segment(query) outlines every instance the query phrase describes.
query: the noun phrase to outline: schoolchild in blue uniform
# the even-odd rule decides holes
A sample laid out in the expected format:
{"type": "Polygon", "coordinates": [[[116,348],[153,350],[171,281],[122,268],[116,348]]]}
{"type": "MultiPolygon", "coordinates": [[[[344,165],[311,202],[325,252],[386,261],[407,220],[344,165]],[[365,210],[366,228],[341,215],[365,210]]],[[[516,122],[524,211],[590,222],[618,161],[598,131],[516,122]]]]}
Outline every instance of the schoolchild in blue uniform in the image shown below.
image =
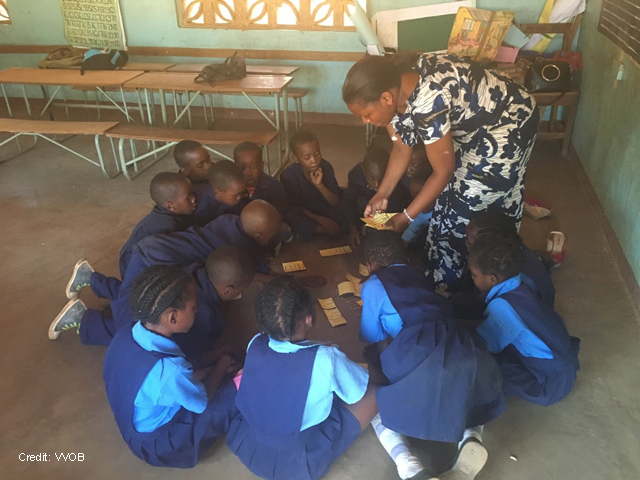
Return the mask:
{"type": "Polygon", "coordinates": [[[197,204],[193,217],[194,224],[203,225],[226,213],[239,213],[241,207],[236,207],[246,194],[244,182],[241,172],[228,165],[234,163],[227,160],[221,160],[212,165],[209,153],[203,145],[190,139],[178,143],[174,150],[174,157],[181,173],[189,177],[193,183],[197,204]]]}
{"type": "Polygon", "coordinates": [[[579,368],[578,356],[580,340],[569,335],[563,320],[556,312],[540,299],[522,279],[520,272],[525,261],[525,256],[520,244],[516,239],[494,234],[482,236],[472,246],[468,262],[474,282],[480,291],[486,294],[487,306],[483,321],[477,329],[500,366],[504,379],[503,386],[505,394],[514,396],[542,405],[549,405],[560,401],[572,390],[579,368]]]}
{"type": "Polygon", "coordinates": [[[320,233],[332,236],[340,236],[347,227],[347,217],[341,207],[342,192],[336,180],[333,168],[329,162],[323,159],[317,137],[311,131],[301,130],[294,134],[290,141],[291,155],[295,162],[283,171],[280,178],[287,192],[290,205],[293,209],[305,215],[294,228],[303,239],[308,240],[316,233],[320,233]]]}
{"type": "MultiPolygon", "coordinates": [[[[195,199],[190,180],[180,173],[163,172],[156,175],[152,180],[150,186],[150,196],[156,204],[150,213],[141,220],[133,230],[129,238],[121,250],[119,264],[122,279],[128,266],[132,250],[138,242],[150,235],[175,232],[184,230],[191,226],[192,219],[191,215],[195,207],[195,199]]],[[[76,317],[78,312],[83,312],[84,317],[95,317],[96,321],[109,314],[103,310],[87,309],[83,302],[78,299],[78,295],[83,288],[90,286],[97,297],[112,300],[117,300],[122,281],[114,277],[108,277],[96,271],[85,258],[76,263],[71,279],[67,284],[66,295],[70,300],[50,325],[49,334],[50,339],[56,339],[63,330],[79,326],[67,323],[68,312],[72,312],[76,317]]]]}
{"type": "Polygon", "coordinates": [[[224,435],[237,412],[235,401],[236,390],[232,381],[224,381],[236,373],[241,366],[230,356],[221,351],[213,366],[195,371],[173,338],[176,334],[188,332],[193,325],[196,306],[196,288],[191,277],[176,267],[154,266],[141,273],[131,288],[131,306],[136,322],[119,331],[108,348],[104,363],[103,374],[108,399],[116,421],[125,442],[136,456],[153,466],[188,468],[195,466],[199,458],[220,436],[224,435]]]}
{"type": "MultiPolygon", "coordinates": [[[[363,224],[360,219],[364,216],[364,210],[369,201],[376,193],[386,171],[390,154],[382,148],[371,148],[366,152],[364,160],[353,167],[348,175],[348,184],[343,197],[343,203],[349,215],[349,240],[351,245],[354,249],[361,244],[360,231],[363,224]]],[[[410,204],[409,190],[399,183],[389,198],[387,212],[400,212],[410,204]]]]}
{"type": "MultiPolygon", "coordinates": [[[[476,344],[470,334],[453,324],[449,302],[430,289],[423,273],[408,265],[404,244],[399,235],[391,231],[375,231],[365,241],[364,254],[371,276],[361,287],[363,305],[360,334],[362,340],[372,345],[366,349],[372,377],[378,372],[377,400],[381,425],[373,425],[385,445],[385,428],[397,434],[427,440],[445,442],[461,442],[458,462],[468,463],[470,479],[474,477],[484,465],[488,453],[478,441],[482,425],[504,413],[505,403],[501,388],[501,374],[496,363],[479,340],[476,344]]],[[[402,465],[398,465],[400,477],[404,478],[402,465]]],[[[387,450],[393,455],[395,445],[387,450]]],[[[420,463],[414,460],[414,466],[420,463]]]]}
{"type": "MultiPolygon", "coordinates": [[[[426,235],[433,213],[433,209],[434,205],[429,205],[411,221],[407,228],[402,235],[402,239],[406,245],[414,243],[419,243],[423,244],[426,239],[426,235]]],[[[412,199],[417,196],[426,182],[433,172],[431,165],[426,162],[413,171],[410,178],[409,187],[410,195],[412,199]]]]}
{"type": "Polygon", "coordinates": [[[225,324],[225,319],[222,313],[222,303],[236,299],[251,283],[255,273],[253,261],[246,253],[233,246],[221,246],[208,256],[205,264],[195,263],[182,269],[194,279],[197,290],[197,309],[193,326],[188,332],[175,334],[173,338],[187,358],[195,366],[209,363],[207,359],[213,350],[214,344],[223,332],[225,324]]]}
{"type": "Polygon", "coordinates": [[[304,287],[291,277],[281,277],[268,284],[258,295],[256,302],[256,319],[261,333],[255,336],[249,345],[236,400],[239,413],[234,419],[227,434],[227,445],[254,474],[265,479],[290,480],[318,479],[327,473],[332,463],[343,454],[376,414],[375,392],[368,384],[368,371],[350,361],[338,348],[306,339],[315,325],[314,301],[304,287]]]}
{"type": "Polygon", "coordinates": [[[409,164],[405,173],[401,178],[400,183],[404,185],[408,190],[410,187],[410,183],[413,176],[419,169],[426,165],[430,165],[427,157],[426,150],[422,141],[419,141],[417,145],[413,147],[412,151],[412,155],[409,164]]]}

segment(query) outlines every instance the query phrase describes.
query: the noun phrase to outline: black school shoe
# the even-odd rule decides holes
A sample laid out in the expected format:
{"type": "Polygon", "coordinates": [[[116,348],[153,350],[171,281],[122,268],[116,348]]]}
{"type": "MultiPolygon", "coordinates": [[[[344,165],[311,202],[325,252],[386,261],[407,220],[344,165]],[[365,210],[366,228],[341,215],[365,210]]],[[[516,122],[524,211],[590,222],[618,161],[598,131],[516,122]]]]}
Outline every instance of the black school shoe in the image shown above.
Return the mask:
{"type": "Polygon", "coordinates": [[[72,299],[77,298],[80,291],[84,288],[90,285],[91,274],[95,272],[93,268],[86,259],[80,259],[75,266],[71,278],[67,284],[66,293],[67,298],[72,299]]]}
{"type": "Polygon", "coordinates": [[[482,469],[486,463],[488,458],[488,453],[485,447],[476,439],[471,437],[464,441],[458,452],[453,467],[448,471],[439,476],[439,480],[473,480],[482,469]]]}

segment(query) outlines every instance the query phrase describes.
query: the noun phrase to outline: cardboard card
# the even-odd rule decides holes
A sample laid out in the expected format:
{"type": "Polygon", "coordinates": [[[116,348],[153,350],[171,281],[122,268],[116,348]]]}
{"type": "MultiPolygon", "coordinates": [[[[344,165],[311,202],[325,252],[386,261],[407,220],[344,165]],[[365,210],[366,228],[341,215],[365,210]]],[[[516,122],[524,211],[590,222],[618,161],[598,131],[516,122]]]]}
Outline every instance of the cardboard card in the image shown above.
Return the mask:
{"type": "Polygon", "coordinates": [[[367,266],[361,263],[359,265],[359,274],[362,276],[366,277],[370,275],[370,274],[369,270],[367,266]]]}
{"type": "Polygon", "coordinates": [[[389,213],[381,212],[383,213],[378,213],[372,217],[362,218],[361,219],[365,224],[367,226],[374,229],[379,230],[388,230],[389,228],[384,226],[388,220],[394,216],[398,213],[389,213]]]}
{"type": "Polygon", "coordinates": [[[337,308],[333,299],[331,298],[324,299],[318,298],[318,301],[321,306],[324,310],[337,308]]]}
{"type": "Polygon", "coordinates": [[[322,257],[326,257],[345,254],[352,253],[351,247],[347,246],[341,246],[343,247],[339,247],[321,250],[319,252],[322,257]]]}
{"type": "Polygon", "coordinates": [[[296,261],[292,262],[287,262],[282,264],[283,269],[285,273],[287,273],[306,270],[306,266],[304,265],[303,261],[296,261]]]}
{"type": "Polygon", "coordinates": [[[363,306],[363,302],[362,300],[358,300],[356,303],[361,307],[363,306]]]}
{"type": "Polygon", "coordinates": [[[348,273],[346,275],[346,279],[352,283],[357,284],[361,283],[361,280],[358,278],[348,273]]]}
{"type": "Polygon", "coordinates": [[[340,296],[349,295],[355,295],[356,293],[356,288],[354,284],[349,281],[345,281],[338,284],[338,292],[340,296]]]}
{"type": "Polygon", "coordinates": [[[346,324],[347,322],[336,307],[332,309],[325,309],[324,312],[328,320],[332,327],[336,327],[337,326],[346,324]]]}

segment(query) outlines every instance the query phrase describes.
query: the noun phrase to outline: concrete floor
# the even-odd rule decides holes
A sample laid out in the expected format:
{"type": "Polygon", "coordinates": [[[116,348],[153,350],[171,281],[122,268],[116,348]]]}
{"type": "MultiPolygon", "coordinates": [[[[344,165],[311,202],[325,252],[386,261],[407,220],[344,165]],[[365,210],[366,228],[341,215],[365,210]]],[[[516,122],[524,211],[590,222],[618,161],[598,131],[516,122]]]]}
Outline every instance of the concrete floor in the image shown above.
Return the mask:
{"type": "MultiPolygon", "coordinates": [[[[0,293],[2,300],[0,403],[0,477],[10,479],[94,479],[135,478],[139,480],[172,478],[247,479],[254,478],[220,441],[193,470],[179,472],[151,467],[134,457],[121,439],[104,393],[101,373],[105,348],[82,346],[75,334],[67,333],[54,342],[47,339],[47,326],[65,303],[64,288],[76,260],[86,256],[99,271],[116,274],[118,252],[133,226],[150,208],[147,186],[154,173],[176,169],[169,156],[132,183],[121,177],[107,181],[96,168],[42,141],[34,150],[0,166],[0,223],[2,230],[0,293]],[[49,462],[22,462],[20,453],[34,454],[49,453],[49,462]],[[84,461],[56,461],[54,453],[84,454],[84,461]]],[[[556,144],[541,143],[535,148],[527,179],[527,194],[545,199],[555,207],[553,217],[537,222],[525,218],[522,235],[531,247],[543,248],[547,232],[558,229],[569,236],[568,259],[554,274],[557,291],[557,309],[564,318],[571,333],[582,338],[581,370],[573,393],[559,405],[543,407],[512,400],[508,412],[486,428],[485,442],[490,455],[488,464],[478,478],[518,480],[551,479],[640,479],[640,409],[635,397],[639,390],[640,332],[638,318],[584,186],[580,183],[576,166],[560,157],[556,144]]],[[[327,479],[394,479],[396,470],[369,428],[331,469],[327,479]]],[[[317,126],[325,157],[336,167],[339,181],[344,185],[348,169],[363,156],[363,128],[317,126]]],[[[357,323],[354,319],[345,330],[332,330],[319,321],[317,338],[336,341],[357,361],[361,345],[357,343],[357,323]]],[[[452,446],[419,444],[415,449],[435,473],[446,468],[452,454],[452,446]]],[[[250,314],[255,289],[229,309],[235,319],[250,314]]],[[[229,336],[247,338],[255,327],[246,322],[235,322],[229,336]]],[[[91,141],[75,137],[67,143],[91,153],[91,141]]],[[[354,266],[355,259],[337,261],[341,269],[335,279],[354,266]]],[[[306,247],[295,247],[282,255],[285,260],[301,255],[306,247]]],[[[82,297],[91,307],[100,304],[88,291],[82,297]]],[[[314,260],[308,266],[313,273],[314,260]]]]}

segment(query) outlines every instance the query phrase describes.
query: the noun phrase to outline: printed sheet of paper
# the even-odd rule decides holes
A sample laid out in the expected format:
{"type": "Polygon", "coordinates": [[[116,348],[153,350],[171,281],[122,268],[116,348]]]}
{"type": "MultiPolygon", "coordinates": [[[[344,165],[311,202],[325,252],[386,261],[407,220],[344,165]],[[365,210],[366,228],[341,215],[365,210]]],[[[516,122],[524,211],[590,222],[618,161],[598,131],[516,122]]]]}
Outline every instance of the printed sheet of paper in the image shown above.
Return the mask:
{"type": "Polygon", "coordinates": [[[359,274],[362,276],[366,277],[370,275],[370,274],[369,270],[367,266],[361,263],[359,265],[359,274]]]}
{"type": "Polygon", "coordinates": [[[318,298],[318,301],[322,308],[325,310],[337,308],[337,307],[333,299],[331,298],[324,299],[318,298]]]}
{"type": "Polygon", "coordinates": [[[362,281],[358,278],[348,273],[346,275],[346,279],[352,283],[354,284],[358,284],[362,281]]]}
{"type": "Polygon", "coordinates": [[[388,230],[389,228],[385,226],[386,222],[394,216],[399,213],[386,213],[378,213],[372,217],[364,218],[360,218],[365,224],[367,226],[379,230],[388,230]]]}
{"type": "Polygon", "coordinates": [[[338,285],[338,292],[340,296],[349,295],[355,295],[356,293],[356,289],[355,285],[351,282],[350,281],[346,281],[339,284],[338,285]]]}
{"type": "Polygon", "coordinates": [[[326,257],[352,253],[351,247],[347,246],[341,246],[343,247],[339,247],[321,250],[319,252],[322,257],[326,257]]]}
{"type": "Polygon", "coordinates": [[[334,327],[345,324],[347,323],[346,319],[342,316],[340,312],[336,307],[332,309],[324,310],[325,315],[326,315],[328,320],[332,327],[334,327]]]}
{"type": "Polygon", "coordinates": [[[295,261],[293,262],[287,262],[282,264],[283,270],[287,273],[306,270],[306,266],[304,265],[303,261],[295,261]]]}

